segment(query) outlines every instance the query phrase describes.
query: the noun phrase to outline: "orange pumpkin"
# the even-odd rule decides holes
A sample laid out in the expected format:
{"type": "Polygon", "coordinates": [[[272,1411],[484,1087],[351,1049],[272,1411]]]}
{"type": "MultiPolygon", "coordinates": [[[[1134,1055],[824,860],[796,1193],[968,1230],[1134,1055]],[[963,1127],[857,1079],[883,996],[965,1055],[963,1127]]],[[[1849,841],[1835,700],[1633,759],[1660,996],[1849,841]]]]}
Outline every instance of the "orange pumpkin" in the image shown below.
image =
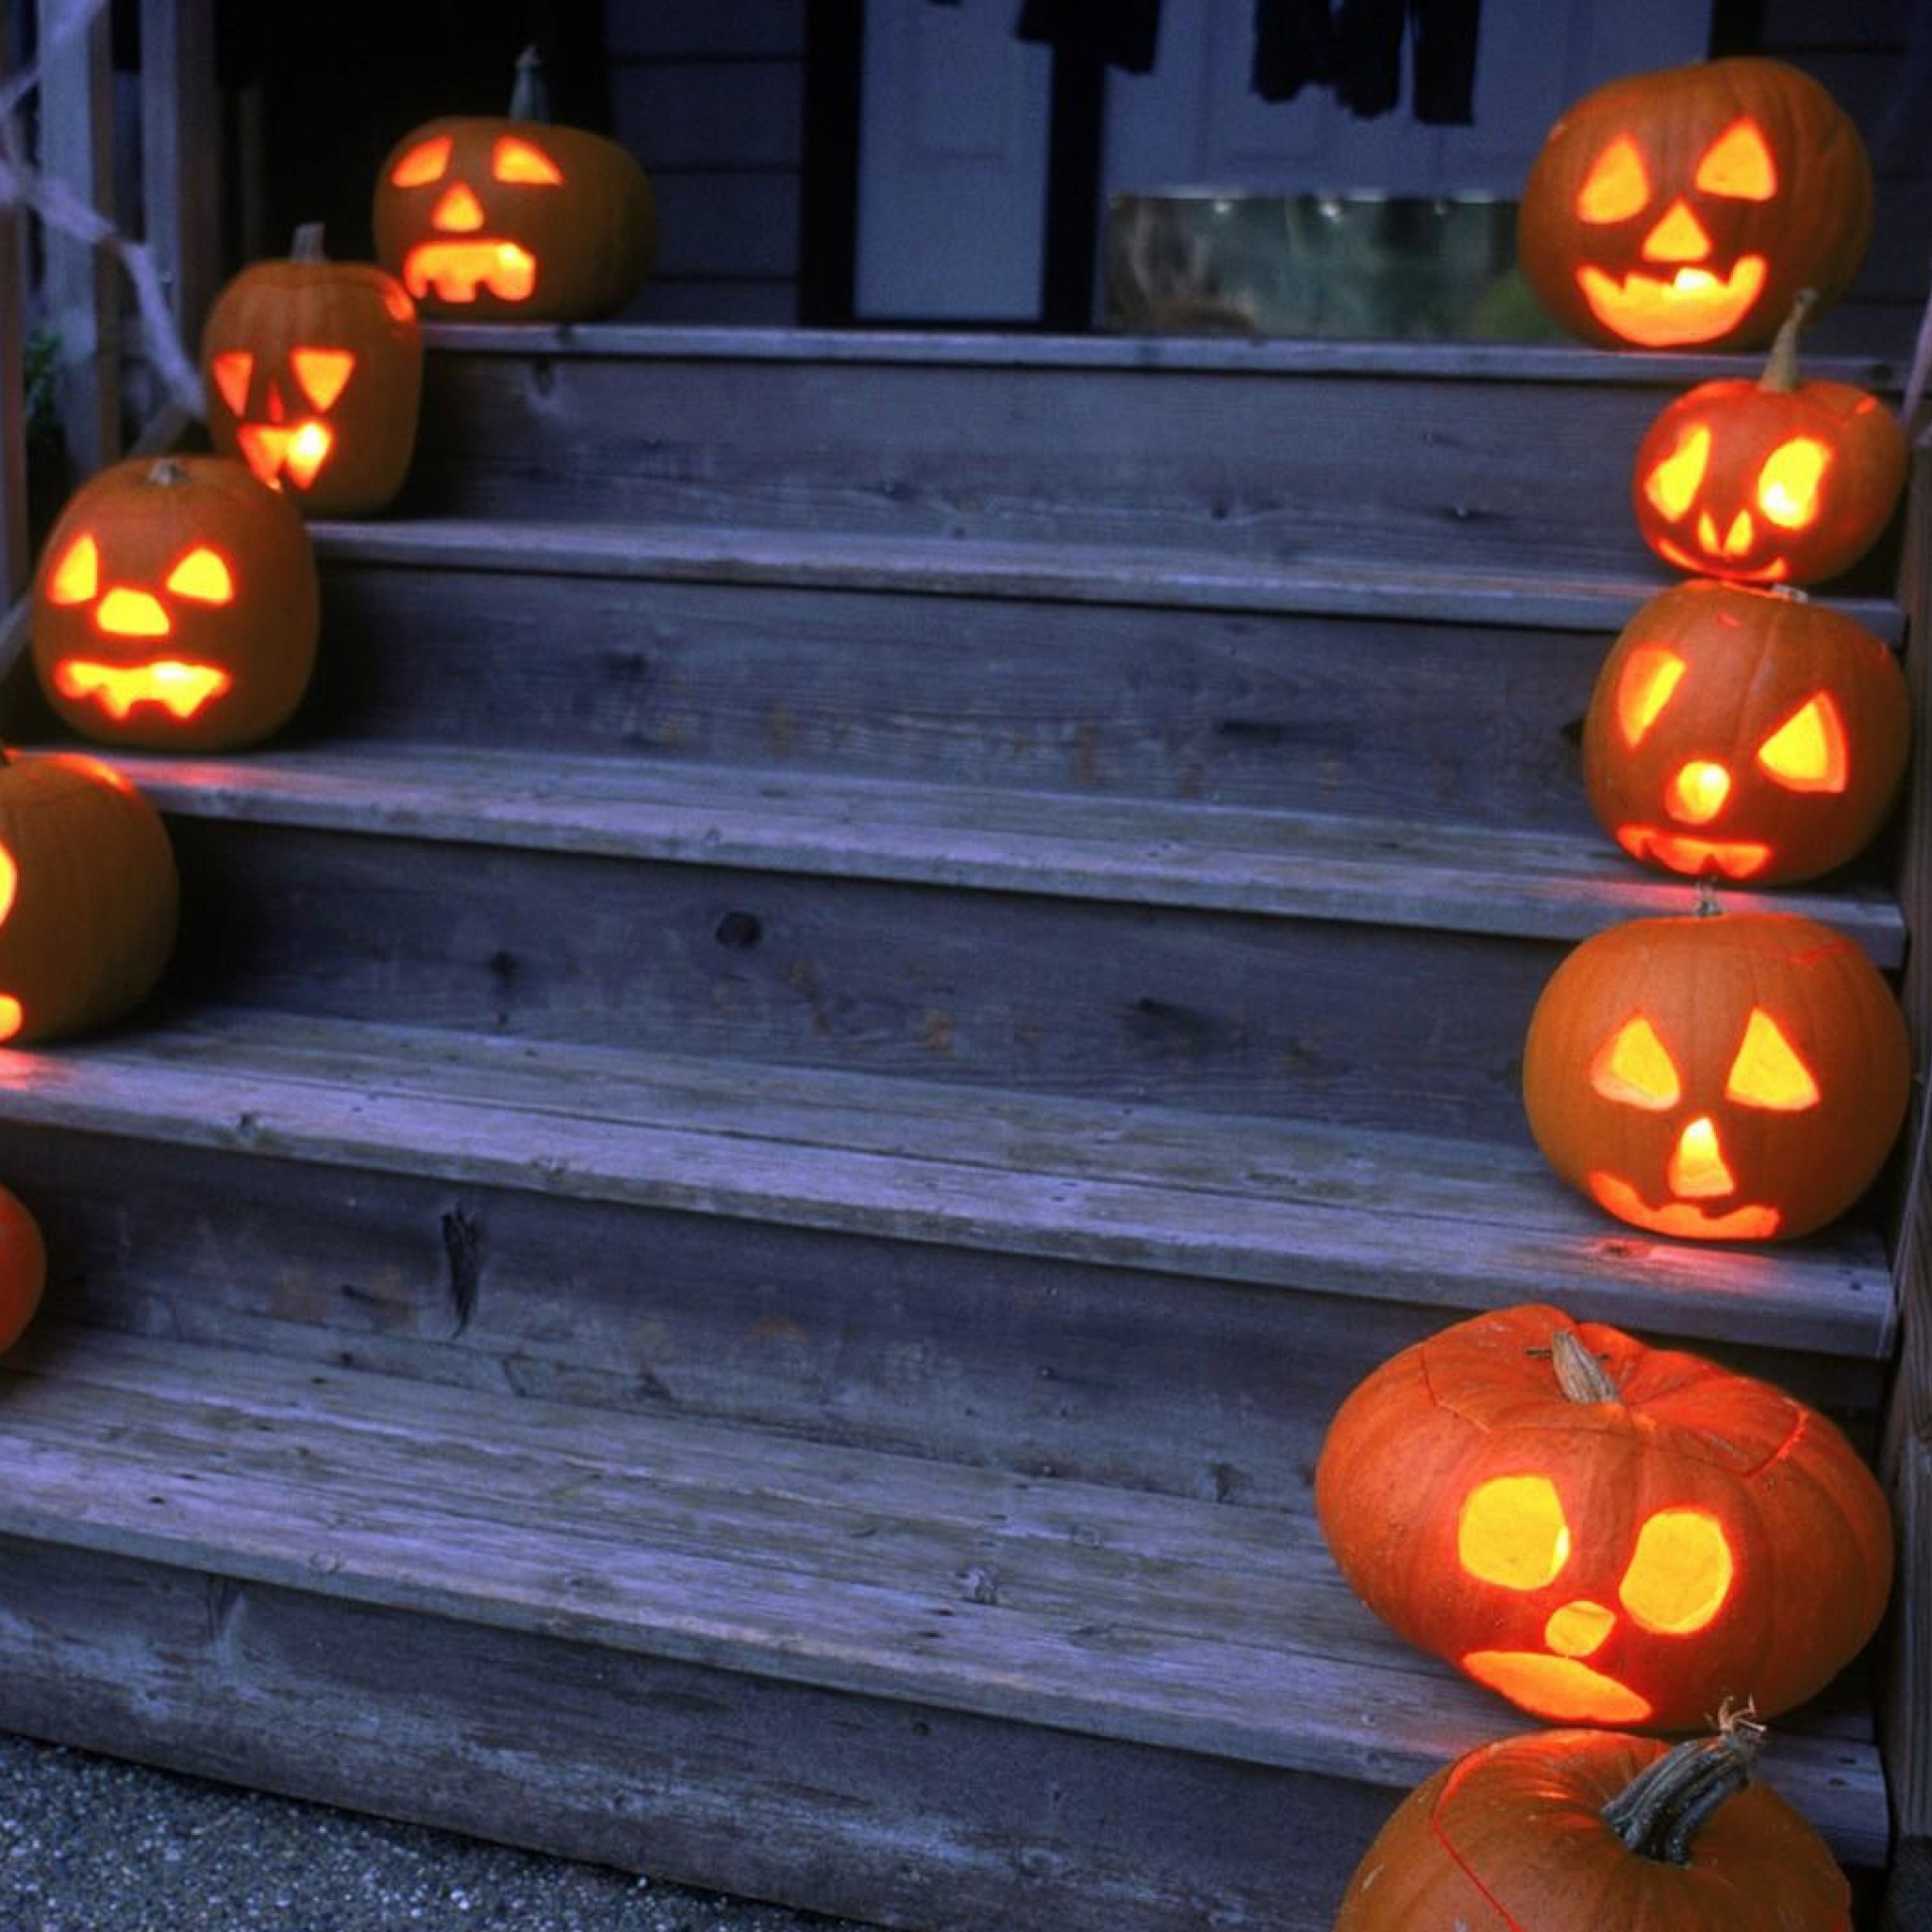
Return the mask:
{"type": "Polygon", "coordinates": [[[1586,714],[1582,742],[1584,780],[1591,808],[1604,827],[1631,857],[1665,871],[1767,885],[1816,877],[1853,858],[1878,831],[1904,780],[1911,733],[1908,691],[1894,653],[1854,619],[1798,595],[1699,580],[1664,591],[1639,609],[1607,655],[1586,714]]]}
{"type": "Polygon", "coordinates": [[[1815,1694],[1866,1644],[1884,1614],[1892,1576],[1893,1537],[1884,1491],[1830,1421],[1777,1389],[1690,1354],[1653,1348],[1618,1330],[1532,1305],[1477,1316],[1400,1352],[1357,1384],[1332,1421],[1318,1461],[1314,1494],[1320,1524],[1343,1578],[1394,1631],[1541,1719],[1674,1730],[1695,1726],[1728,1700],[1774,1715],[1815,1694]]]}
{"type": "Polygon", "coordinates": [[[1720,1735],[1675,1745],[1615,1733],[1573,1729],[1519,1735],[1477,1748],[1430,1777],[1404,1801],[1379,1833],[1351,1879],[1333,1932],[1609,1932],[1641,1925],[1648,1932],[1850,1932],[1851,1889],[1820,1834],[1792,1806],[1751,1775],[1758,1746],[1756,1727],[1733,1720],[1720,1735]]]}
{"type": "Polygon", "coordinates": [[[1551,315],[1574,335],[1604,346],[1745,348],[1768,343],[1801,289],[1812,288],[1824,305],[1845,291],[1863,260],[1872,229],[1874,179],[1858,130],[1821,85],[1797,68],[1765,58],[1740,56],[1609,81],[1574,105],[1551,131],[1529,171],[1519,210],[1518,255],[1525,278],[1551,315]]]}
{"type": "Polygon", "coordinates": [[[357,518],[386,508],[401,488],[414,452],[425,352],[414,305],[399,283],[372,264],[325,260],[321,226],[313,224],[298,231],[289,258],[253,263],[226,285],[209,312],[203,334],[202,367],[210,437],[217,453],[242,460],[263,483],[284,491],[306,515],[357,518]]]}
{"type": "Polygon", "coordinates": [[[1857,944],[1815,921],[1790,912],[1752,911],[1635,920],[1596,933],[1569,953],[1540,995],[1525,1038],[1523,1088],[1529,1126],[1555,1172],[1613,1216],[1653,1233],[1693,1240],[1752,1241],[1797,1238],[1849,1209],[1877,1175],[1903,1124],[1913,1072],[1907,1028],[1894,996],[1857,944]]]}
{"type": "Polygon", "coordinates": [[[1664,407],[1640,443],[1633,470],[1633,505],[1640,533],[1658,558],[1687,571],[1761,584],[1811,584],[1838,575],[1861,558],[1883,533],[1903,492],[1907,449],[1902,428],[1876,396],[1852,384],[1797,377],[1797,329],[1807,304],[1803,298],[1782,326],[1761,379],[1727,378],[1702,383],[1664,407]]]}
{"type": "Polygon", "coordinates": [[[159,460],[131,459],[100,473],[74,495],[47,540],[32,596],[33,656],[42,691],[63,722],[101,743],[178,751],[229,750],[258,742],[287,722],[306,691],[315,659],[320,625],[319,578],[308,531],[289,498],[259,482],[242,463],[222,457],[182,457],[159,460]]]}
{"type": "Polygon", "coordinates": [[[405,136],[382,164],[375,192],[374,225],[378,258],[430,316],[477,320],[583,321],[610,313],[629,298],[648,272],[655,253],[656,219],[649,180],[628,151],[603,135],[548,123],[534,51],[522,56],[508,119],[455,116],[425,124],[405,136]]]}
{"type": "Polygon", "coordinates": [[[126,779],[92,758],[74,754],[21,755],[0,751],[0,1041],[20,1045],[91,1030],[124,1015],[147,996],[164,968],[173,946],[178,911],[178,881],[170,841],[160,818],[126,779]]]}
{"type": "Polygon", "coordinates": [[[12,1192],[0,1187],[0,1354],[11,1347],[29,1324],[42,1298],[46,1269],[46,1255],[41,1232],[33,1215],[12,1192]]]}

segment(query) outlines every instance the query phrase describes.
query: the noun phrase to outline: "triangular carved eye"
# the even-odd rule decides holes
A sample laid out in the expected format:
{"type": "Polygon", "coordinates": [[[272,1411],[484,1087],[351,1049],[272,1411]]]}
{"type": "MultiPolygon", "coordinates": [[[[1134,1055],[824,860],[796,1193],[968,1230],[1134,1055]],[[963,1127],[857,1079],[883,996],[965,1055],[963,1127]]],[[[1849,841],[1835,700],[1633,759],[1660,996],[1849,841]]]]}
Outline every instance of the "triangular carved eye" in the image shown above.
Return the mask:
{"type": "Polygon", "coordinates": [[[99,586],[99,558],[97,545],[92,537],[82,536],[75,541],[57,562],[49,577],[47,591],[50,602],[58,606],[72,606],[91,602],[97,593],[99,586]]]}
{"type": "Polygon", "coordinates": [[[1766,518],[1783,529],[1805,529],[1818,519],[1820,487],[1832,457],[1828,445],[1812,438],[1801,437],[1790,440],[1775,449],[1758,473],[1757,501],[1766,518]]]}
{"type": "Polygon", "coordinates": [[[1680,522],[1695,503],[1706,475],[1713,439],[1707,425],[1692,425],[1679,440],[1674,449],[1652,469],[1642,484],[1646,499],[1669,523],[1680,522]]]}
{"type": "Polygon", "coordinates": [[[1846,791],[1849,777],[1846,734],[1839,710],[1828,694],[1822,692],[1811,698],[1763,742],[1757,754],[1757,762],[1770,777],[1790,791],[1836,795],[1846,791]]]}
{"type": "Polygon", "coordinates": [[[210,375],[220,394],[231,413],[239,417],[244,414],[252,377],[254,359],[252,353],[243,350],[223,352],[214,356],[210,362],[210,375]]]}
{"type": "Polygon", "coordinates": [[[530,185],[561,186],[564,177],[557,164],[539,148],[527,142],[511,137],[497,140],[492,152],[491,174],[497,181],[530,185]]]}
{"type": "Polygon", "coordinates": [[[1650,1023],[1640,1014],[1624,1024],[1592,1059],[1589,1076],[1593,1090],[1607,1100],[1653,1111],[1666,1110],[1681,1099],[1681,1080],[1671,1056],[1650,1023]]]}
{"type": "Polygon", "coordinates": [[[1777,1112],[1806,1111],[1820,1105],[1821,1095],[1815,1077],[1770,1013],[1759,1008],[1752,1010],[1742,1043],[1727,1076],[1725,1098],[1743,1105],[1777,1112]]]}
{"type": "Polygon", "coordinates": [[[182,557],[166,580],[166,587],[176,594],[200,602],[224,606],[234,601],[235,591],[232,575],[225,561],[210,548],[199,545],[182,557]]]}
{"type": "Polygon", "coordinates": [[[1479,1485],[1465,1500],[1457,1524],[1458,1557],[1465,1571],[1483,1581],[1515,1591],[1537,1591],[1554,1581],[1567,1564],[1572,1547],[1572,1533],[1555,1485],[1543,1475],[1525,1474],[1493,1478],[1479,1485]]]}
{"type": "Polygon", "coordinates": [[[1620,675],[1616,695],[1616,713],[1619,729],[1625,745],[1633,749],[1640,745],[1669,702],[1689,666],[1683,658],[1661,646],[1640,646],[1630,653],[1620,675]]]}
{"type": "Polygon", "coordinates": [[[1688,1635],[1709,1625],[1729,1597],[1736,1565],[1726,1535],[1716,1518],[1702,1510],[1679,1507],[1657,1511],[1641,1524],[1634,1556],[1619,1589],[1620,1601],[1635,1621],[1646,1630],[1666,1635],[1688,1635]]]}
{"type": "Polygon", "coordinates": [[[1778,183],[1775,160],[1758,126],[1749,119],[1739,119],[1720,135],[1700,162],[1694,178],[1696,187],[1705,193],[1756,202],[1769,201],[1776,194],[1778,183]]]}
{"type": "Polygon", "coordinates": [[[332,407],[347,385],[354,371],[356,357],[351,351],[306,347],[298,347],[291,350],[290,360],[293,375],[313,408],[325,412],[332,407]]]}
{"type": "Polygon", "coordinates": [[[1648,204],[1652,192],[1649,175],[1640,149],[1628,137],[1618,137],[1602,151],[1591,167],[1577,195],[1576,213],[1583,222],[1598,225],[1625,221],[1641,212],[1648,204]]]}
{"type": "Polygon", "coordinates": [[[453,144],[451,136],[430,138],[415,145],[399,158],[391,171],[391,182],[399,189],[426,185],[441,178],[447,169],[453,144]]]}

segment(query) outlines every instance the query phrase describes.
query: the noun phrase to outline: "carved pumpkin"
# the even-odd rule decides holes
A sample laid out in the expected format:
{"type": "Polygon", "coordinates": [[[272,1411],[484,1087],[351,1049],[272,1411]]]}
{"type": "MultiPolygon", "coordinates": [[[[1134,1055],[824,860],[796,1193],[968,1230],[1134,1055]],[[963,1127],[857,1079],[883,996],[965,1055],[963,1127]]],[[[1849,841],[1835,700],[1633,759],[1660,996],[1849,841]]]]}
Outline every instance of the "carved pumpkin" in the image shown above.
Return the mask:
{"type": "Polygon", "coordinates": [[[1631,857],[1667,871],[1768,885],[1815,877],[1853,858],[1879,829],[1905,776],[1910,734],[1908,691],[1893,652],[1853,619],[1799,596],[1701,580],[1668,589],[1647,602],[1625,626],[1605,659],[1587,711],[1582,741],[1584,777],[1590,802],[1603,826],[1631,857]]]}
{"type": "Polygon", "coordinates": [[[42,1300],[46,1270],[45,1247],[37,1222],[23,1203],[7,1189],[0,1187],[0,1354],[11,1347],[29,1324],[42,1300]]]}
{"type": "Polygon", "coordinates": [[[413,302],[399,283],[372,264],[331,262],[324,258],[321,226],[314,224],[298,230],[289,259],[255,263],[231,280],[217,299],[204,329],[202,363],[210,438],[218,453],[243,460],[261,482],[285,491],[305,515],[360,517],[383,508],[401,488],[413,453],[422,387],[423,344],[413,302]]]}
{"type": "Polygon", "coordinates": [[[1830,1420],[1777,1389],[1690,1354],[1653,1348],[1610,1326],[1574,1324],[1554,1307],[1527,1306],[1478,1315],[1404,1350],[1371,1373],[1344,1400],[1324,1439],[1314,1483],[1318,1517],[1341,1576],[1397,1634],[1537,1715],[1552,1721],[1683,1730],[1732,1700],[1774,1715],[1815,1694],[1866,1644],[1881,1619],[1891,1585],[1893,1542],[1889,1509],[1877,1481],[1830,1420]]]}
{"type": "Polygon", "coordinates": [[[126,779],[92,758],[74,754],[21,755],[0,751],[0,1042],[22,1044],[87,1031],[120,1017],[146,998],[165,965],[173,945],[178,911],[178,882],[170,841],[160,818],[126,779]]]}
{"type": "Polygon", "coordinates": [[[1827,305],[1848,287],[1869,246],[1874,201],[1871,167],[1857,129],[1821,85],[1800,71],[1776,60],[1744,56],[1618,78],[1582,98],[1557,122],[1531,167],[1519,210],[1518,258],[1531,287],[1555,319],[1583,340],[1612,347],[1754,347],[1768,342],[1804,287],[1827,305]]]}
{"type": "Polygon", "coordinates": [[[1542,990],[1525,1041],[1523,1084],[1529,1128],[1556,1173],[1617,1218],[1658,1235],[1698,1240],[1753,1241],[1797,1238],[1851,1208],[1881,1170],[1904,1119],[1912,1076],[1909,1045],[1897,1000],[1853,941],[1799,914],[1763,911],[1637,920],[1598,932],[1572,951],[1542,990]]]}
{"type": "Polygon", "coordinates": [[[1641,442],[1633,470],[1633,504],[1640,533],[1656,555],[1683,570],[1762,584],[1811,584],[1840,575],[1858,560],[1881,536],[1902,493],[1907,462],[1905,434],[1877,397],[1851,384],[1798,379],[1796,338],[1807,302],[1802,298],[1781,328],[1761,380],[1722,379],[1702,383],[1665,407],[1641,442]]]}
{"type": "Polygon", "coordinates": [[[1750,1775],[1759,1747],[1757,1727],[1733,1720],[1720,1736],[1675,1744],[1609,1732],[1572,1729],[1518,1735],[1477,1748],[1417,1787],[1388,1821],[1353,1874],[1333,1932],[1606,1932],[1642,1925],[1649,1932],[1850,1932],[1851,1889],[1820,1834],[1789,1802],[1750,1775]]]}
{"type": "Polygon", "coordinates": [[[581,321],[608,314],[626,302],[649,271],[655,252],[655,208],[648,180],[633,157],[617,142],[587,130],[549,125],[534,51],[522,56],[508,119],[455,116],[427,123],[403,138],[382,165],[375,193],[374,221],[377,256],[429,315],[458,319],[581,321]]]}
{"type": "Polygon", "coordinates": [[[75,494],[46,541],[32,597],[33,654],[42,687],[54,708],[74,730],[101,742],[165,750],[224,751],[258,742],[285,724],[307,690],[321,627],[317,570],[307,528],[287,496],[258,482],[244,464],[222,457],[184,457],[153,462],[137,458],[100,473],[75,494]]]}

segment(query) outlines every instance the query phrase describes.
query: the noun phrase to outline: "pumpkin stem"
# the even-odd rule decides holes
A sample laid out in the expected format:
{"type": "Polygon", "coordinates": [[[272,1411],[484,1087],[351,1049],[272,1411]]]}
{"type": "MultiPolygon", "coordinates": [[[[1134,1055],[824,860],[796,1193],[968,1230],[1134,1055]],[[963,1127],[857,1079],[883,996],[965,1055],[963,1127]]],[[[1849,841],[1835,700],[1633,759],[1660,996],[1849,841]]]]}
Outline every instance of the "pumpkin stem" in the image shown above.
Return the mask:
{"type": "Polygon", "coordinates": [[[1723,916],[1723,908],[1718,899],[1715,887],[1709,877],[1701,875],[1696,884],[1696,901],[1693,910],[1693,916],[1700,919],[1723,916]]]}
{"type": "Polygon", "coordinates": [[[1557,1330],[1553,1334],[1551,1351],[1556,1376],[1566,1397],[1573,1402],[1586,1405],[1619,1401],[1620,1390],[1600,1359],[1590,1351],[1574,1330],[1557,1330]]]}
{"type": "Polygon", "coordinates": [[[1764,391],[1789,394],[1799,386],[1798,358],[1798,337],[1808,312],[1817,301],[1817,291],[1806,287],[1798,291],[1789,314],[1777,331],[1758,387],[1764,391]]]}
{"type": "Polygon", "coordinates": [[[326,259],[324,241],[325,225],[321,221],[299,224],[294,231],[289,257],[291,261],[321,262],[326,259]]]}
{"type": "Polygon", "coordinates": [[[1602,1809],[1602,1817],[1631,1852],[1670,1865],[1688,1866],[1695,1837],[1716,1810],[1751,1782],[1765,1739],[1765,1726],[1747,1710],[1736,1713],[1727,1707],[1720,1715],[1717,1736],[1685,1740],[1653,1762],[1602,1809]]]}
{"type": "Polygon", "coordinates": [[[547,125],[551,115],[541,59],[533,44],[525,47],[517,58],[515,78],[508,112],[509,119],[547,125]]]}
{"type": "Polygon", "coordinates": [[[161,487],[177,487],[192,480],[185,466],[174,457],[160,457],[151,465],[144,479],[147,483],[161,487]]]}

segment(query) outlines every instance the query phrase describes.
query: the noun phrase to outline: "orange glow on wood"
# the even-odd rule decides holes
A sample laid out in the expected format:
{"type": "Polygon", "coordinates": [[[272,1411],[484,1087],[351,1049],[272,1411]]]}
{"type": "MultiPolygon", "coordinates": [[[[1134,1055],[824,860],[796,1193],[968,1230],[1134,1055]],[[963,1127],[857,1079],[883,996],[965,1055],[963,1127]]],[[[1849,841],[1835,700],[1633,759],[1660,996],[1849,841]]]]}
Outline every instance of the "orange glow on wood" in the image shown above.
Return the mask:
{"type": "Polygon", "coordinates": [[[445,241],[421,243],[410,250],[405,261],[403,278],[408,291],[419,298],[432,293],[444,302],[464,304],[475,301],[480,288],[507,302],[527,301],[535,288],[536,263],[532,254],[512,242],[487,241],[465,242],[445,241]]]}
{"type": "Polygon", "coordinates": [[[1712,443],[1711,429],[1701,424],[1692,426],[1667,458],[1653,468],[1643,484],[1645,497],[1668,521],[1679,523],[1694,505],[1707,469],[1712,443]]]}
{"type": "Polygon", "coordinates": [[[357,358],[352,351],[315,347],[295,347],[289,352],[291,367],[305,395],[315,408],[325,411],[332,408],[346,387],[354,372],[357,358]]]}
{"type": "Polygon", "coordinates": [[[1840,712],[1827,692],[1819,692],[1774,732],[1759,748],[1756,759],[1768,774],[1796,792],[1843,793],[1849,783],[1849,758],[1845,730],[1840,712]]]}
{"type": "Polygon", "coordinates": [[[1674,1196],[1682,1201],[1698,1201],[1725,1198],[1737,1192],[1735,1178],[1724,1157],[1716,1124],[1709,1115],[1699,1115],[1686,1124],[1666,1164],[1666,1182],[1674,1196]]]}
{"type": "Polygon", "coordinates": [[[1471,1676],[1537,1715],[1555,1721],[1622,1725],[1641,1723],[1650,1716],[1652,1704],[1624,1685],[1575,1658],[1532,1652],[1481,1651],[1463,1656],[1460,1665],[1471,1676]]]}
{"type": "Polygon", "coordinates": [[[527,141],[507,136],[496,141],[492,151],[491,171],[493,178],[501,182],[544,186],[562,186],[564,179],[562,172],[548,155],[527,141]]]}
{"type": "Polygon", "coordinates": [[[48,581],[48,596],[52,603],[64,607],[89,603],[97,594],[99,580],[99,549],[92,537],[82,536],[76,540],[56,564],[48,581]]]}
{"type": "Polygon", "coordinates": [[[449,136],[438,136],[418,143],[399,158],[391,175],[391,183],[398,188],[410,188],[427,185],[441,178],[447,170],[453,143],[449,136]]]}
{"type": "Polygon", "coordinates": [[[1582,221],[1598,225],[1624,221],[1641,212],[1650,200],[1652,190],[1648,173],[1640,149],[1625,136],[1612,141],[1594,160],[1577,195],[1576,211],[1582,221]]]}
{"type": "Polygon", "coordinates": [[[1666,707],[1689,668],[1686,658],[1661,646],[1642,646],[1631,651],[1617,688],[1616,708],[1619,729],[1625,744],[1634,748],[1641,743],[1666,707]]]}
{"type": "Polygon", "coordinates": [[[1457,1523],[1458,1557],[1465,1571],[1483,1581],[1514,1591],[1533,1591],[1548,1586],[1568,1563],[1572,1545],[1571,1532],[1554,1484],[1544,1475],[1524,1474],[1494,1478],[1478,1486],[1465,1500],[1457,1523]]]}
{"type": "Polygon", "coordinates": [[[233,602],[236,594],[232,574],[225,559],[211,548],[199,546],[185,555],[167,577],[167,588],[177,594],[196,601],[212,605],[225,605],[233,602]]]}
{"type": "Polygon", "coordinates": [[[1729,1542],[1717,1520],[1703,1510],[1678,1508],[1657,1511],[1641,1524],[1635,1554],[1619,1589],[1620,1602],[1635,1621],[1647,1631],[1676,1636],[1690,1635],[1707,1627],[1720,1613],[1730,1593],[1736,1566],[1729,1542]]]}
{"type": "Polygon", "coordinates": [[[1593,1090],[1607,1100],[1651,1111],[1662,1111],[1677,1104],[1681,1097],[1681,1079],[1670,1054],[1648,1021],[1640,1015],[1625,1023],[1599,1051],[1591,1063],[1590,1077],[1593,1090]]]}
{"type": "Polygon", "coordinates": [[[1780,445],[1768,458],[1758,477],[1757,501],[1765,516],[1781,529],[1797,530],[1810,526],[1820,514],[1820,490],[1833,455],[1827,444],[1809,437],[1797,437],[1780,445]]]}
{"type": "Polygon", "coordinates": [[[1749,1018],[1743,1041],[1727,1076],[1725,1098],[1749,1106],[1780,1112],[1807,1111],[1820,1105],[1821,1092],[1814,1075],[1773,1017],[1761,1008],[1754,1008],[1749,1018]]]}
{"type": "Polygon", "coordinates": [[[166,659],[133,665],[112,665],[90,660],[68,659],[57,666],[53,678],[58,694],[76,701],[92,702],[116,722],[125,721],[138,705],[157,705],[180,721],[190,719],[232,687],[232,675],[217,667],[166,659]]]}
{"type": "Polygon", "coordinates": [[[1746,117],[1734,122],[1717,139],[1699,164],[1693,180],[1700,191],[1715,195],[1756,202],[1771,201],[1778,191],[1778,175],[1774,158],[1757,124],[1746,117]]]}
{"type": "Polygon", "coordinates": [[[1707,760],[1691,760],[1674,773],[1666,791],[1666,804],[1673,817],[1687,824],[1707,824],[1723,811],[1731,791],[1731,776],[1723,765],[1707,760]]]}

